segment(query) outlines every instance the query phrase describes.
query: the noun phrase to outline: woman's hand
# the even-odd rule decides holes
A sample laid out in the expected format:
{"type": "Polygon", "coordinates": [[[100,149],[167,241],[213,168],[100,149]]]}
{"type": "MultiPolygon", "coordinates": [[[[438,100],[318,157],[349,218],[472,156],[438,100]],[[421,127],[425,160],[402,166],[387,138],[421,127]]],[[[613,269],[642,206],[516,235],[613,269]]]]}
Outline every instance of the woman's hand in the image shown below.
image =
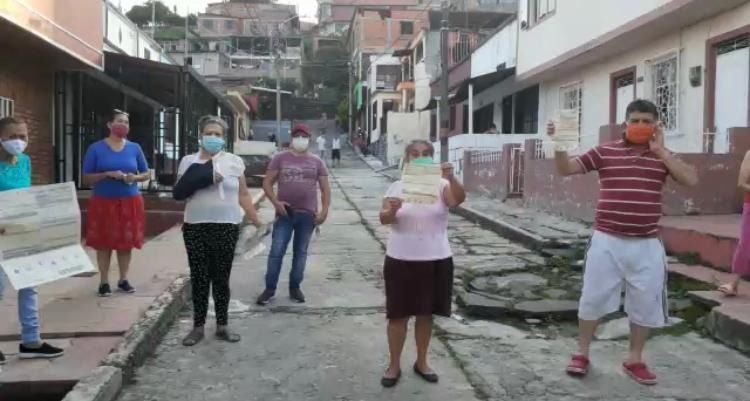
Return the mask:
{"type": "Polygon", "coordinates": [[[112,171],[104,173],[106,177],[117,180],[124,180],[126,176],[122,171],[116,170],[118,171],[112,171]]]}
{"type": "Polygon", "coordinates": [[[442,173],[442,177],[450,181],[454,176],[454,167],[452,163],[445,163],[441,164],[442,173]]]}
{"type": "Polygon", "coordinates": [[[402,200],[398,198],[388,198],[387,200],[387,204],[388,206],[387,211],[390,216],[395,217],[397,213],[401,208],[403,204],[402,200]]]}
{"type": "Polygon", "coordinates": [[[136,182],[136,175],[132,174],[133,173],[129,173],[125,175],[124,174],[123,181],[129,184],[136,182]]]}

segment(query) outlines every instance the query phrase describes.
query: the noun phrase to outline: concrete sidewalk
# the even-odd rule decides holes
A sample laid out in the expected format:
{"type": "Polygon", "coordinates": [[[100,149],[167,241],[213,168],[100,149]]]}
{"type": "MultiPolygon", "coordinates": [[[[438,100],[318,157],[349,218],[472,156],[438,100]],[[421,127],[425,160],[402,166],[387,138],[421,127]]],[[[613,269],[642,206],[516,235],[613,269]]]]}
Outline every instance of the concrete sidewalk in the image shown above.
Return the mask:
{"type": "MultiPolygon", "coordinates": [[[[134,250],[129,279],[137,291],[133,294],[115,293],[110,298],[97,298],[99,276],[75,277],[38,287],[42,337],[49,342],[65,349],[65,355],[55,360],[17,360],[20,327],[17,316],[17,294],[9,285],[0,306],[0,316],[4,317],[0,322],[0,349],[9,361],[0,374],[0,401],[29,399],[38,400],[51,399],[67,392],[80,380],[85,377],[122,343],[124,337],[159,297],[180,278],[188,275],[187,262],[180,226],[176,226],[148,241],[142,250],[134,250]]],[[[119,274],[114,256],[109,280],[111,284],[116,283],[119,274]]],[[[263,199],[261,191],[254,191],[256,204],[263,199]]],[[[95,262],[95,251],[88,250],[91,259],[95,262]]]]}

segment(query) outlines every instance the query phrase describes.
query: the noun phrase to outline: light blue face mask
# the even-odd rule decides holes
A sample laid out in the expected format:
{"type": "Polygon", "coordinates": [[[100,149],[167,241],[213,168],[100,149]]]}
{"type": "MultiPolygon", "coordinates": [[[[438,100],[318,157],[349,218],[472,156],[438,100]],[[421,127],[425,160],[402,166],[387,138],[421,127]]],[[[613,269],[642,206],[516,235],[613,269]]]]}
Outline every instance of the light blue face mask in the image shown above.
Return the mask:
{"type": "Polygon", "coordinates": [[[409,162],[415,165],[431,165],[435,163],[431,157],[420,157],[415,159],[414,159],[409,162]]]}
{"type": "Polygon", "coordinates": [[[210,154],[215,154],[219,152],[224,148],[225,144],[225,140],[216,136],[210,135],[206,136],[203,136],[201,140],[201,147],[205,150],[210,154]]]}

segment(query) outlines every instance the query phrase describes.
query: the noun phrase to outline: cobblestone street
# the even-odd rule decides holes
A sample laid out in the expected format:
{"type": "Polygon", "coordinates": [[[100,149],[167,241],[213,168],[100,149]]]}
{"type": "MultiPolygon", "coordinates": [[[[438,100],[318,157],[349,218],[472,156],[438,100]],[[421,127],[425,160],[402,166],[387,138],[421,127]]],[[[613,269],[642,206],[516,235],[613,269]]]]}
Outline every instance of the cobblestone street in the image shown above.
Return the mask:
{"type": "MultiPolygon", "coordinates": [[[[457,216],[451,216],[450,227],[456,266],[455,290],[460,304],[453,318],[437,320],[438,338],[432,343],[431,360],[442,381],[437,385],[426,384],[409,371],[396,389],[383,389],[378,383],[387,360],[381,272],[383,245],[388,233],[377,220],[381,199],[391,181],[375,172],[350,153],[345,151],[343,167],[333,171],[333,201],[329,220],[312,244],[304,288],[309,301],[304,307],[290,303],[283,289],[268,308],[255,307],[253,300],[261,290],[267,254],[235,263],[230,323],[243,338],[240,344],[218,343],[211,336],[194,348],[181,347],[180,340],[190,327],[190,310],[185,310],[154,354],[136,373],[135,380],[123,389],[121,401],[204,400],[487,400],[522,401],[603,400],[613,401],[660,400],[731,401],[750,398],[750,359],[689,329],[661,332],[648,344],[647,357],[660,379],[658,387],[641,387],[623,374],[620,365],[628,349],[627,341],[615,333],[594,344],[592,373],[583,381],[567,377],[562,370],[575,343],[575,311],[580,273],[574,267],[553,265],[549,259],[457,216]],[[555,270],[571,270],[559,280],[555,270]],[[504,291],[505,285],[524,291],[504,291]],[[489,320],[476,320],[476,316],[487,316],[489,320]]],[[[409,340],[402,366],[409,367],[414,358],[413,342],[409,340]]],[[[261,210],[268,221],[271,210],[267,205],[261,210]]]]}

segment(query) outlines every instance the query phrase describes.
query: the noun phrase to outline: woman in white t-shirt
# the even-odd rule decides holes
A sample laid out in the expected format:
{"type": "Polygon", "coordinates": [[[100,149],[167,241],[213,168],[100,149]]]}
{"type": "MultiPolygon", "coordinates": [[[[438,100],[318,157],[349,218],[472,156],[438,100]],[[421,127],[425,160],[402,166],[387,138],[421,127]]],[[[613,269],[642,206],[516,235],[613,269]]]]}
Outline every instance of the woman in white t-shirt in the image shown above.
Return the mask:
{"type": "Polygon", "coordinates": [[[203,164],[210,160],[213,166],[214,184],[195,192],[187,201],[184,218],[183,237],[189,260],[194,311],[194,328],[183,340],[183,345],[190,346],[197,344],[204,338],[204,328],[208,307],[210,290],[213,289],[217,328],[216,335],[218,339],[229,342],[239,342],[240,336],[228,330],[228,308],[230,297],[229,280],[241,223],[244,217],[257,226],[261,225],[244,177],[245,165],[240,157],[223,151],[228,124],[218,117],[207,116],[200,119],[199,126],[201,134],[199,153],[186,156],[181,160],[177,176],[182,177],[192,164],[199,163],[203,164]]]}

